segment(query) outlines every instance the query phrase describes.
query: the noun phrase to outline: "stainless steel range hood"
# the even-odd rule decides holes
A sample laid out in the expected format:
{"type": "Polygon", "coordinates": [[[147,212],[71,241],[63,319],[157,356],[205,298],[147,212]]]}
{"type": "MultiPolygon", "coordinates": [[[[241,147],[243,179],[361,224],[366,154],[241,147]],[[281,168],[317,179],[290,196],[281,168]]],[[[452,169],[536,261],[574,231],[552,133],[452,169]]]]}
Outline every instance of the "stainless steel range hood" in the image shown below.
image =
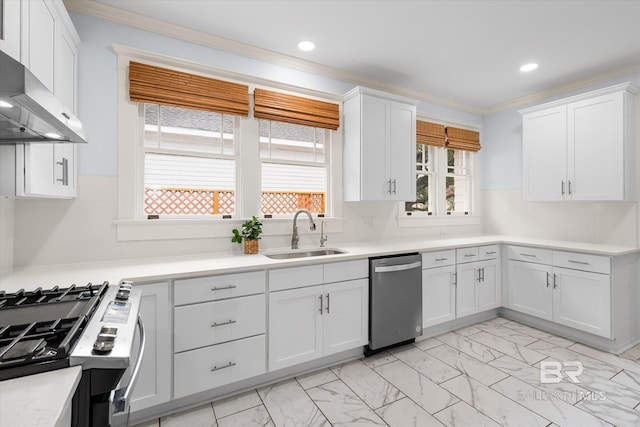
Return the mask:
{"type": "Polygon", "coordinates": [[[6,54],[0,51],[0,144],[11,144],[27,142],[87,143],[80,120],[67,108],[22,64],[6,54]]]}

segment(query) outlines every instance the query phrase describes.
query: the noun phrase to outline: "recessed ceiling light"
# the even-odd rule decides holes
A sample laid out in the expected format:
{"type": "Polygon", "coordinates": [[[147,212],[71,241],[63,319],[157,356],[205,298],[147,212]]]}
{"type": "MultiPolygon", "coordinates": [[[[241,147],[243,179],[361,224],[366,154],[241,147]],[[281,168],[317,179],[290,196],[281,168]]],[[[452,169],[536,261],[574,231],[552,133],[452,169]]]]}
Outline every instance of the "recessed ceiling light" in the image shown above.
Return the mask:
{"type": "Polygon", "coordinates": [[[315,43],[311,42],[313,41],[303,40],[298,43],[298,48],[303,51],[311,51],[315,49],[315,43]]]}
{"type": "Polygon", "coordinates": [[[0,108],[9,108],[13,107],[13,105],[9,103],[4,101],[0,101],[0,108]]]}
{"type": "Polygon", "coordinates": [[[43,136],[54,139],[61,139],[62,137],[61,135],[54,133],[47,133],[43,136]]]}
{"type": "Polygon", "coordinates": [[[526,64],[520,67],[520,71],[523,72],[527,72],[532,71],[538,68],[538,64],[534,63],[528,63],[530,64],[526,64]]]}

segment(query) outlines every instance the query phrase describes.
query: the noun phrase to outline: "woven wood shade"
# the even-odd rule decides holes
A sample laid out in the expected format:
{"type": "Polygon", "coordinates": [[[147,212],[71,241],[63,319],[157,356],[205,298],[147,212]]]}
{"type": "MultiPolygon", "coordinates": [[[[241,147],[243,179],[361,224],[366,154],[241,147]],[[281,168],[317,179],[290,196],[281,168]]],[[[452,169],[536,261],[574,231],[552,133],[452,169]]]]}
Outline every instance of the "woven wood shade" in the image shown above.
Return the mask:
{"type": "Polygon", "coordinates": [[[335,104],[281,93],[260,89],[254,89],[254,117],[259,118],[334,130],[338,129],[340,124],[339,109],[339,105],[335,104]]]}
{"type": "Polygon", "coordinates": [[[447,143],[447,148],[478,152],[481,148],[479,140],[479,132],[463,129],[452,127],[446,127],[447,143]]]}
{"type": "Polygon", "coordinates": [[[440,147],[444,147],[446,141],[445,126],[443,125],[417,120],[416,125],[416,143],[440,147]]]}
{"type": "Polygon", "coordinates": [[[131,101],[157,104],[194,109],[243,116],[248,116],[249,110],[249,101],[248,86],[154,66],[130,61],[129,68],[129,92],[131,101]]]}

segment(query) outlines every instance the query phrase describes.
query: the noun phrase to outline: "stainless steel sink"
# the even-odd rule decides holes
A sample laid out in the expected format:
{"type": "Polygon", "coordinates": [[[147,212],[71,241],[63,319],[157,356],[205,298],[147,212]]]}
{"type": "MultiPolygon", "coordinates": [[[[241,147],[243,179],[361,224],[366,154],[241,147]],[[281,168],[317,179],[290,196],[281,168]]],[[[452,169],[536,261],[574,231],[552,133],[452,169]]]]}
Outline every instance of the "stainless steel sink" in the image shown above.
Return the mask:
{"type": "Polygon", "coordinates": [[[321,248],[323,249],[298,250],[287,252],[269,254],[265,254],[266,257],[273,259],[287,259],[302,258],[320,256],[332,255],[343,254],[347,252],[337,249],[327,249],[321,248]]]}

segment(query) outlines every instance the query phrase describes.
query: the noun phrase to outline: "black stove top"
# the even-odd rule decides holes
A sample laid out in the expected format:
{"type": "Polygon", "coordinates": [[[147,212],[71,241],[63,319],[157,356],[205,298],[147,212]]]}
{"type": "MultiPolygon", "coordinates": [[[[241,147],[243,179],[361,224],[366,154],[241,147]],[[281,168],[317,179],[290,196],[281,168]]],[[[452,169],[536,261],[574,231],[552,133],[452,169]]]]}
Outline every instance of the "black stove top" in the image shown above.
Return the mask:
{"type": "Polygon", "coordinates": [[[55,287],[48,290],[37,289],[32,291],[21,290],[14,293],[0,292],[0,380],[12,378],[69,366],[68,356],[98,304],[108,287],[108,282],[99,285],[73,286],[66,288],[55,287]]]}

